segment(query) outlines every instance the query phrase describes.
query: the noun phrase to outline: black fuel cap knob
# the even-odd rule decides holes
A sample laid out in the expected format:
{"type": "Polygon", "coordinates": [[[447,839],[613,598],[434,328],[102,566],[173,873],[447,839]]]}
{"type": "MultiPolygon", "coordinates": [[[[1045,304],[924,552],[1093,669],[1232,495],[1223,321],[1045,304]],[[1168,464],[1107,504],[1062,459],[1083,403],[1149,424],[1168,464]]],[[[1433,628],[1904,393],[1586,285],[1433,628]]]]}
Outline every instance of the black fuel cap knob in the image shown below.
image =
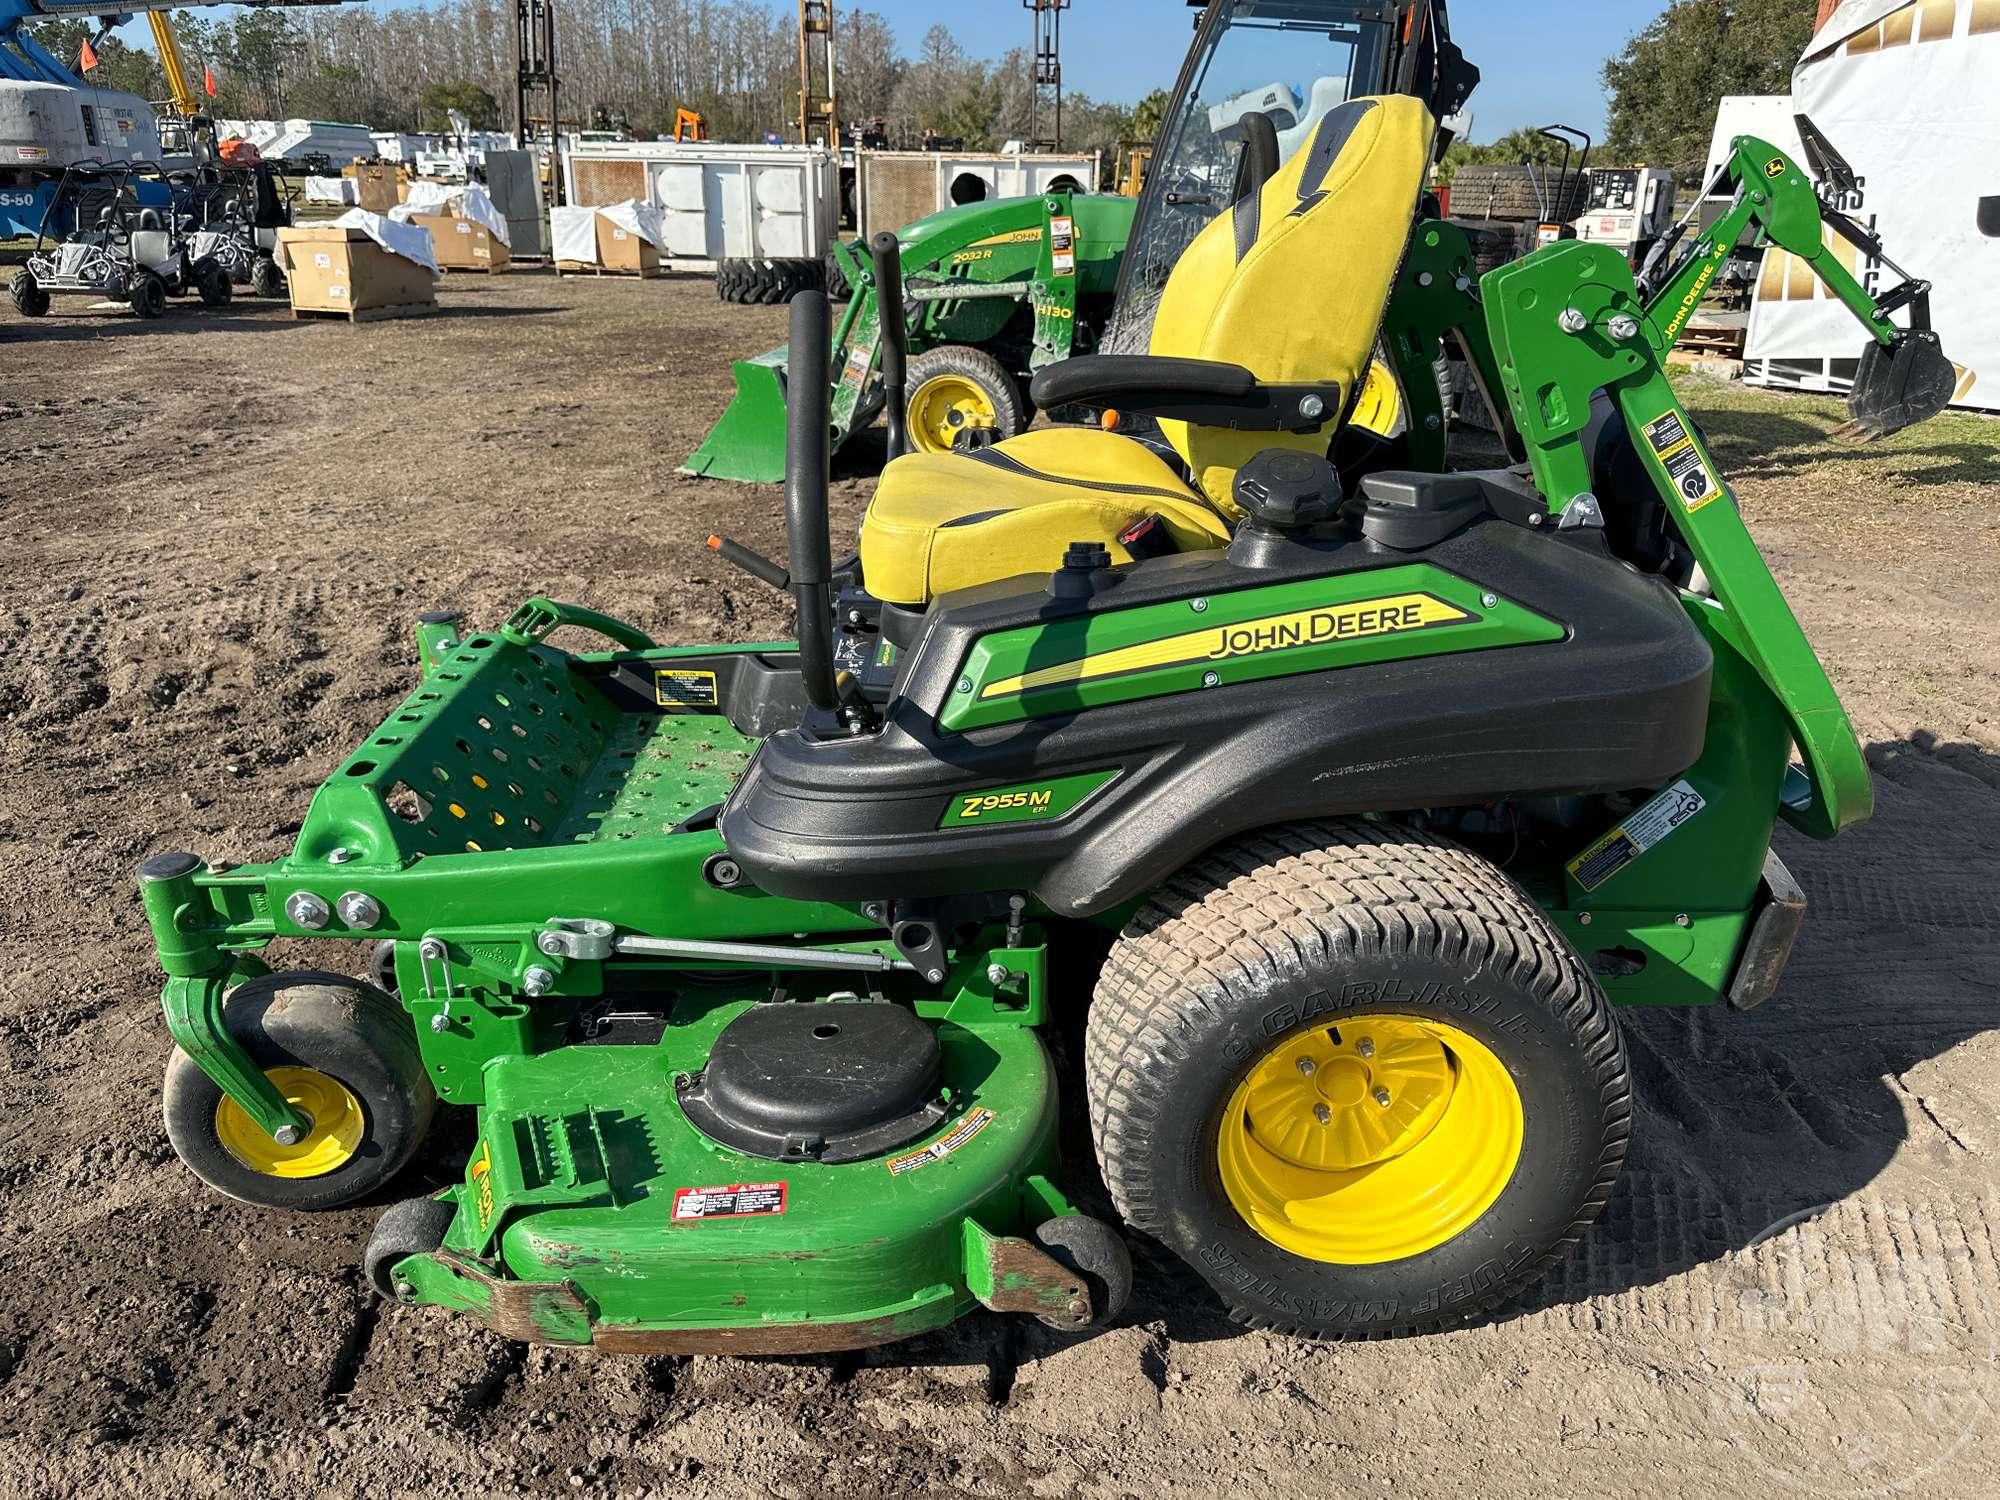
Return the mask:
{"type": "Polygon", "coordinates": [[[1339,481],[1333,466],[1319,454],[1284,448],[1268,448],[1257,453],[1236,474],[1232,492],[1237,505],[1258,523],[1281,531],[1313,525],[1331,515],[1339,502],[1339,481]]]}
{"type": "Polygon", "coordinates": [[[1090,597],[1107,581],[1111,560],[1108,548],[1102,541],[1070,541],[1065,552],[1061,566],[1051,575],[1048,592],[1052,597],[1077,599],[1090,597]]]}

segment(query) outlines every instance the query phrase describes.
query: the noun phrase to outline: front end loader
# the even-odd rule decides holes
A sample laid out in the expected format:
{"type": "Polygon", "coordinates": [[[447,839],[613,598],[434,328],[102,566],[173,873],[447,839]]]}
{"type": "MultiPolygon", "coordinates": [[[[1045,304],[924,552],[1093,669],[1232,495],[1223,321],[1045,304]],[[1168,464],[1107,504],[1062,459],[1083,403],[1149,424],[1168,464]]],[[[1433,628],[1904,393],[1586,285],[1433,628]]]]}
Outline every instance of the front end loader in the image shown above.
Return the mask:
{"type": "MultiPolygon", "coordinates": [[[[1012,436],[1031,420],[1025,383],[1042,365],[1089,350],[1105,321],[1134,208],[1132,199],[1055,193],[944,209],[899,231],[902,276],[911,315],[908,336],[914,377],[909,389],[911,429],[916,443],[934,451],[1012,436]]],[[[785,346],[734,364],[735,399],[681,469],[686,474],[756,483],[778,483],[785,474],[784,436],[791,354],[785,346]]],[[[835,373],[830,405],[835,450],[881,410],[879,308],[871,262],[845,244],[832,251],[852,295],[834,330],[830,367],[835,373]]]]}

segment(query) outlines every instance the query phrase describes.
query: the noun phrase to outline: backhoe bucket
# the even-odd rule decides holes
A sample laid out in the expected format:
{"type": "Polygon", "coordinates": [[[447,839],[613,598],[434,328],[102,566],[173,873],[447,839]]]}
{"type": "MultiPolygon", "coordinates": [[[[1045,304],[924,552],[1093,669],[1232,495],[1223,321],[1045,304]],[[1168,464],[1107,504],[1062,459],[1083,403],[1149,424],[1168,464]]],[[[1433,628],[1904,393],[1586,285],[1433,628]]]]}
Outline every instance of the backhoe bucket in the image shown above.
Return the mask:
{"type": "Polygon", "coordinates": [[[734,361],[732,369],[738,393],[704,440],[682,465],[680,472],[719,479],[771,484],[782,482],[785,472],[785,384],[787,349],[781,346],[754,359],[734,361]]]}
{"type": "Polygon", "coordinates": [[[1871,340],[1860,357],[1850,394],[1851,422],[1843,429],[1868,440],[1878,439],[1939,414],[1949,403],[1956,389],[1957,373],[1934,332],[1914,331],[1900,336],[1893,346],[1871,340]]]}

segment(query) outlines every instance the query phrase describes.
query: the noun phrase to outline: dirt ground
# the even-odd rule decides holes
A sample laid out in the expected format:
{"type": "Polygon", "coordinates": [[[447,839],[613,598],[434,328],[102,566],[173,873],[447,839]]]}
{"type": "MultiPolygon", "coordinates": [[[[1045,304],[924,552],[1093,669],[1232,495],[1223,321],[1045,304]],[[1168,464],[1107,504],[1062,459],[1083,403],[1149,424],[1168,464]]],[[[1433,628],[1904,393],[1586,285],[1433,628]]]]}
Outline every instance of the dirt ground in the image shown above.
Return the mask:
{"type": "MultiPolygon", "coordinates": [[[[706,281],[570,281],[521,273],[448,283],[440,319],[349,328],[254,304],[147,325],[120,314],[0,321],[0,554],[7,564],[0,683],[0,1494],[457,1495],[515,1490],[660,1495],[1443,1495],[1854,1493],[1994,1494],[2000,1486],[2000,870],[2000,423],[1950,417],[1871,449],[1828,444],[1835,404],[1698,383],[1689,388],[1776,569],[1845,696],[1878,774],[1875,820],[1832,846],[1781,835],[1813,913],[1779,997],[1755,1014],[1627,1012],[1642,1109],[1625,1183],[1581,1253],[1524,1312],[1426,1340],[1331,1348],[1241,1332],[1153,1268],[1121,1326],[1084,1340],[989,1316],[866,1355],[803,1360],[629,1359],[523,1350],[432,1310],[378,1305],[356,1269],[379,1203],[307,1219],[257,1211],[209,1195],[170,1154],[156,1104],[168,1043],[131,869],[164,848],[256,859],[283,853],[318,780],[413,684],[412,617],[446,602],[488,625],[534,590],[622,613],[666,640],[767,636],[785,626],[778,596],[715,563],[699,541],[719,529],[770,552],[781,546],[777,492],[685,480],[673,471],[729,396],[728,359],[781,341],[783,310],[720,307],[706,281]]],[[[447,1118],[394,1197],[456,1176],[466,1124],[447,1118]]],[[[869,482],[839,482],[835,536],[852,524],[869,482]]],[[[275,960],[354,962],[350,950],[299,946],[275,960]]]]}

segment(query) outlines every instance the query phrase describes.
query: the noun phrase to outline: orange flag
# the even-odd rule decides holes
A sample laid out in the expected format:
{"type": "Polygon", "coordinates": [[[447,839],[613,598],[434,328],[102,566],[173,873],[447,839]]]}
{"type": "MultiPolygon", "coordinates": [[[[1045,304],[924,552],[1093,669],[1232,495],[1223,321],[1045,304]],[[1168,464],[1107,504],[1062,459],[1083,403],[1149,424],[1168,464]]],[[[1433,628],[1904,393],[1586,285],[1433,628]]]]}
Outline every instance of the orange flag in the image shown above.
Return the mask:
{"type": "Polygon", "coordinates": [[[87,72],[94,69],[98,66],[99,59],[90,41],[86,38],[82,44],[80,55],[80,71],[87,72]]]}
{"type": "Polygon", "coordinates": [[[204,64],[204,88],[207,95],[212,99],[216,94],[216,84],[214,75],[211,68],[204,64]]]}

